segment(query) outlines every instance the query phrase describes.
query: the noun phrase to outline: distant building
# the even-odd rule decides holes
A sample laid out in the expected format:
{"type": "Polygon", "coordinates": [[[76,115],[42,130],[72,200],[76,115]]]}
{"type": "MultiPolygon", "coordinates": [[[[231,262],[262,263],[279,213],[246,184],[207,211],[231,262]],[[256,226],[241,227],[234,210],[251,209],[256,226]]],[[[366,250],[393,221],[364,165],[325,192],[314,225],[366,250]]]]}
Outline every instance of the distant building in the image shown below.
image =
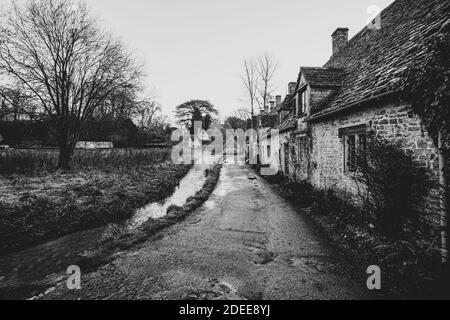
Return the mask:
{"type": "Polygon", "coordinates": [[[101,149],[113,149],[114,147],[113,142],[95,142],[81,141],[77,143],[75,148],[78,149],[92,150],[101,149]]]}

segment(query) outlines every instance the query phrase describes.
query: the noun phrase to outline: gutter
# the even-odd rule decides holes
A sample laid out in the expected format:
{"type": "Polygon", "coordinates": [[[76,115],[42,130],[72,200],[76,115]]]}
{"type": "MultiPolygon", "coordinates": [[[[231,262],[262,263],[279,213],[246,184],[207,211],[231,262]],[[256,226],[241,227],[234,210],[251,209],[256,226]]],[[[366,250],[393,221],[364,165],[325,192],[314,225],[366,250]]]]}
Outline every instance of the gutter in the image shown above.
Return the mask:
{"type": "Polygon", "coordinates": [[[308,83],[305,84],[300,87],[295,91],[294,92],[293,96],[298,95],[296,94],[302,93],[307,90],[308,86],[308,83]]]}
{"type": "Polygon", "coordinates": [[[348,104],[340,108],[328,111],[326,111],[323,113],[315,115],[311,115],[304,120],[308,122],[313,122],[318,120],[322,120],[336,115],[342,113],[348,112],[355,108],[374,102],[381,101],[390,98],[400,98],[400,91],[394,90],[390,91],[372,97],[361,100],[357,102],[348,104]]]}

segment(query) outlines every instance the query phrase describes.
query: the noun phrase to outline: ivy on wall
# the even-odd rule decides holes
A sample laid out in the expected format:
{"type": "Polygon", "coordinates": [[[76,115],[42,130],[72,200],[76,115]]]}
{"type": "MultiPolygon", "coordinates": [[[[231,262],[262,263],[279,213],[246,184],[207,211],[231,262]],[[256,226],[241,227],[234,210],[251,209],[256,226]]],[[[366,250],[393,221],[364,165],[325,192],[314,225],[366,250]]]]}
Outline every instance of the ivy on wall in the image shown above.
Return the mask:
{"type": "Polygon", "coordinates": [[[425,126],[437,145],[438,132],[440,131],[443,136],[443,145],[447,152],[450,150],[450,18],[442,27],[435,37],[432,38],[425,43],[428,57],[426,61],[417,62],[406,71],[403,84],[403,90],[404,98],[409,101],[415,113],[421,117],[425,126]]]}

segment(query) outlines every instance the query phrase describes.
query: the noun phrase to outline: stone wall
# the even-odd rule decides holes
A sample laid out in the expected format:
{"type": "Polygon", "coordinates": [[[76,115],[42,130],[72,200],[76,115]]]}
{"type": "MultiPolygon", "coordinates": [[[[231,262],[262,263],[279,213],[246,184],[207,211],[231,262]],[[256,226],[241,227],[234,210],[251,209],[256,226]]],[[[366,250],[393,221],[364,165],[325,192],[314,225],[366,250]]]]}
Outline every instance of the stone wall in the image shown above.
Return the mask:
{"type": "MultiPolygon", "coordinates": [[[[327,121],[310,124],[310,156],[308,170],[308,181],[315,187],[319,189],[327,189],[332,188],[351,195],[357,195],[365,191],[353,181],[351,172],[344,172],[344,150],[343,139],[339,134],[339,130],[365,124],[379,136],[389,139],[400,139],[403,143],[415,162],[429,169],[433,180],[438,181],[439,172],[438,153],[431,138],[421,125],[419,118],[412,113],[409,106],[401,103],[388,103],[371,107],[347,115],[343,115],[327,121]]],[[[424,207],[424,211],[429,214],[437,224],[439,220],[439,193],[438,189],[432,189],[424,207]]],[[[300,173],[299,177],[305,176],[304,173],[300,173]]],[[[357,200],[358,197],[351,197],[357,200]]]]}
{"type": "Polygon", "coordinates": [[[311,163],[310,182],[318,188],[328,188],[335,185],[339,188],[353,189],[350,173],[344,173],[344,156],[343,141],[339,134],[339,130],[342,129],[365,124],[369,127],[379,136],[389,139],[400,139],[404,144],[407,151],[411,153],[415,161],[429,169],[437,179],[439,170],[438,157],[438,152],[432,140],[420,124],[420,119],[411,112],[409,106],[398,103],[394,103],[370,108],[323,122],[311,124],[311,150],[310,159],[311,163]]]}
{"type": "Polygon", "coordinates": [[[285,154],[285,146],[288,142],[289,144],[291,134],[289,132],[287,133],[282,133],[279,135],[280,139],[279,141],[280,143],[279,155],[280,159],[280,171],[284,174],[286,174],[288,172],[292,172],[291,170],[287,171],[287,169],[285,165],[286,163],[285,154]]]}
{"type": "Polygon", "coordinates": [[[368,107],[346,115],[342,115],[326,121],[308,124],[299,118],[297,131],[291,131],[280,134],[280,153],[281,171],[286,175],[285,158],[285,146],[289,143],[289,180],[298,182],[304,181],[309,183],[317,189],[322,190],[333,189],[338,191],[342,194],[348,196],[347,200],[357,205],[361,202],[358,196],[365,194],[364,186],[356,184],[353,178],[354,173],[344,171],[344,152],[343,137],[338,133],[342,129],[366,125],[368,129],[377,135],[389,139],[398,139],[402,141],[406,151],[410,153],[416,163],[428,169],[431,177],[437,186],[431,190],[421,209],[426,217],[437,231],[440,224],[440,203],[441,191],[438,184],[439,174],[439,163],[438,152],[431,138],[422,126],[419,118],[413,114],[409,106],[402,103],[384,103],[384,104],[368,107]],[[298,162],[298,140],[299,136],[306,136],[307,142],[307,156],[304,161],[298,162]]]}

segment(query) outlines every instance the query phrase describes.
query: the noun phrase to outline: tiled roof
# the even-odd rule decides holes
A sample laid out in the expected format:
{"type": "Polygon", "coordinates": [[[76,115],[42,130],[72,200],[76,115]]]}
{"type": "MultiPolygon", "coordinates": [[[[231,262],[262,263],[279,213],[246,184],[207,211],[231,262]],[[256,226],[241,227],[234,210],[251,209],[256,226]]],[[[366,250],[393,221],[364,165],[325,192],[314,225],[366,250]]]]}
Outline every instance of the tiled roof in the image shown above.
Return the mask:
{"type": "Polygon", "coordinates": [[[278,129],[280,133],[293,129],[295,129],[297,125],[297,116],[291,113],[278,125],[273,129],[278,129]]]}
{"type": "Polygon", "coordinates": [[[326,113],[337,110],[346,106],[381,94],[399,90],[400,86],[402,73],[414,62],[420,62],[427,59],[424,41],[436,34],[444,23],[449,20],[450,0],[397,0],[381,13],[381,30],[365,28],[350,40],[348,44],[325,64],[324,68],[341,68],[346,70],[346,75],[343,80],[342,86],[328,100],[324,110],[319,111],[318,114],[326,113]]]}
{"type": "Polygon", "coordinates": [[[296,129],[297,125],[297,119],[296,115],[290,115],[280,126],[278,129],[280,133],[293,129],[296,129]]]}
{"type": "Polygon", "coordinates": [[[258,117],[261,122],[261,126],[264,128],[270,128],[274,127],[277,123],[278,118],[277,115],[278,114],[269,114],[265,113],[258,116],[258,117]]]}
{"type": "Polygon", "coordinates": [[[291,110],[292,108],[292,97],[288,94],[285,98],[281,104],[281,105],[276,108],[277,111],[282,110],[291,110]]]}
{"type": "Polygon", "coordinates": [[[344,73],[343,69],[330,68],[318,67],[301,67],[300,71],[304,76],[307,83],[312,87],[322,87],[339,88],[342,84],[344,73]]]}

